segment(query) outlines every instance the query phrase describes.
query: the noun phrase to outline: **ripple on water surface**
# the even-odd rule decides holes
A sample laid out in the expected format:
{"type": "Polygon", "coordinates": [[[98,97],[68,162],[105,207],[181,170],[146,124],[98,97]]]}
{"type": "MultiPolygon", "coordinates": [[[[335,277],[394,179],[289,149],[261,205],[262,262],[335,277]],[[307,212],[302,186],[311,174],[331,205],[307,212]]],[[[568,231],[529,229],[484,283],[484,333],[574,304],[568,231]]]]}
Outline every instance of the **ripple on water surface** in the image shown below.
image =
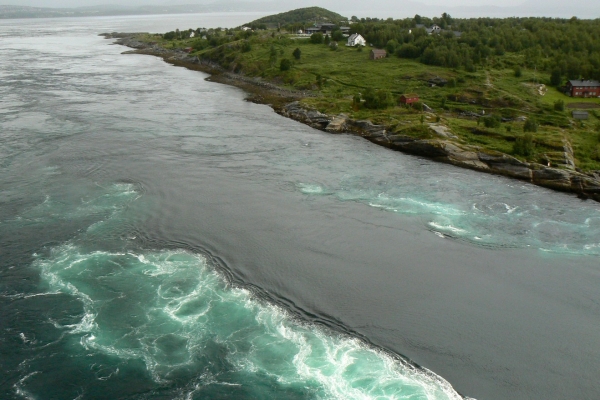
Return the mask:
{"type": "MultiPolygon", "coordinates": [[[[108,217],[69,242],[52,248],[46,256],[37,258],[33,265],[41,274],[44,291],[38,295],[45,302],[64,302],[67,297],[81,304],[81,309],[70,307],[69,316],[48,319],[58,334],[42,346],[40,340],[30,351],[37,354],[20,365],[21,377],[13,388],[20,397],[33,398],[46,395],[92,397],[100,393],[107,395],[138,395],[144,393],[182,399],[211,398],[420,399],[461,399],[446,381],[425,369],[421,369],[350,336],[302,321],[281,307],[262,300],[245,288],[231,285],[203,255],[181,250],[91,250],[80,243],[88,243],[101,230],[112,227],[124,217],[125,206],[138,197],[133,185],[121,184],[108,187],[104,193],[83,203],[81,207],[108,217]],[[69,388],[47,384],[56,375],[70,372],[69,388]],[[51,368],[51,363],[61,362],[61,369],[51,368]],[[46,354],[43,348],[61,348],[46,354]]],[[[64,213],[76,218],[82,210],[70,211],[57,206],[52,214],[55,218],[64,213]]],[[[30,332],[20,337],[26,345],[33,343],[30,332]]],[[[48,213],[35,208],[29,211],[30,217],[48,213]]],[[[44,210],[52,204],[47,201],[40,205],[44,210]]]]}
{"type": "Polygon", "coordinates": [[[352,201],[398,214],[418,216],[425,222],[426,228],[442,238],[449,237],[488,247],[531,247],[550,252],[600,256],[600,210],[592,204],[588,207],[562,212],[558,210],[549,210],[520,198],[499,201],[488,195],[475,196],[466,194],[452,202],[447,202],[435,198],[435,193],[421,194],[414,188],[395,184],[380,184],[352,179],[328,186],[318,183],[296,183],[296,189],[307,196],[333,196],[340,201],[352,201]]]}
{"type": "Polygon", "coordinates": [[[51,293],[66,293],[79,299],[83,305],[83,317],[77,323],[63,327],[74,339],[72,351],[90,351],[112,357],[113,366],[103,366],[102,379],[119,379],[119,364],[132,360],[142,361],[154,382],[164,386],[176,382],[189,398],[206,398],[224,391],[233,395],[254,396],[261,398],[276,395],[290,398],[389,399],[456,399],[460,398],[445,381],[431,373],[414,367],[373,348],[356,339],[298,321],[281,308],[259,300],[248,290],[230,285],[210,266],[205,257],[183,251],[161,251],[140,253],[95,251],[86,253],[75,245],[67,244],[54,249],[50,257],[36,262],[51,293]]]}

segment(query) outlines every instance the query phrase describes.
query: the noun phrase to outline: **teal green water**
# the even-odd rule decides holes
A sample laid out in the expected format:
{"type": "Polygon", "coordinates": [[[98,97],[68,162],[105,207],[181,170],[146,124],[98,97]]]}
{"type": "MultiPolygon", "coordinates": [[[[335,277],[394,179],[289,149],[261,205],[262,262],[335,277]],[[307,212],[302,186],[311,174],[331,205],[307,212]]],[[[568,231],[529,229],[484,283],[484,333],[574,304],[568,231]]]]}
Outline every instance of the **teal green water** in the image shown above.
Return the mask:
{"type": "MultiPolygon", "coordinates": [[[[224,395],[230,398],[396,399],[460,399],[447,382],[424,369],[416,367],[357,339],[334,332],[327,328],[304,323],[280,307],[261,300],[248,289],[231,285],[203,255],[181,250],[136,250],[110,251],[89,249],[90,236],[112,229],[127,219],[127,206],[140,197],[131,185],[122,184],[109,187],[106,193],[87,201],[68,215],[49,199],[25,214],[29,218],[48,214],[55,218],[75,218],[92,213],[107,215],[103,221],[95,223],[73,241],[51,248],[47,257],[38,257],[32,265],[40,271],[43,296],[67,295],[81,303],[82,309],[79,321],[65,324],[54,320],[50,321],[61,334],[60,341],[74,357],[84,352],[93,358],[101,357],[104,361],[93,363],[90,368],[101,385],[128,378],[128,370],[132,364],[142,364],[155,385],[167,388],[172,398],[214,398],[224,395]]],[[[33,391],[42,375],[33,374],[20,381],[17,390],[26,397],[35,398],[42,394],[33,391]]],[[[31,342],[38,339],[22,334],[22,340],[31,342]]]]}
{"type": "Polygon", "coordinates": [[[596,374],[600,367],[599,297],[600,205],[526,184],[397,153],[350,135],[330,135],[276,115],[271,108],[244,101],[244,93],[234,88],[205,81],[202,73],[173,67],[154,57],[121,54],[125,49],[98,37],[97,33],[123,30],[162,31],[200,26],[238,25],[254,18],[242,16],[190,16],[1,21],[0,26],[0,399],[334,399],[459,399],[457,392],[480,399],[536,399],[593,398],[600,390],[596,374]]]}
{"type": "Polygon", "coordinates": [[[600,213],[597,209],[592,212],[587,208],[564,210],[558,210],[549,219],[549,210],[533,202],[521,201],[515,202],[513,197],[497,193],[492,198],[486,193],[484,188],[477,194],[478,187],[466,189],[473,192],[468,197],[468,201],[449,202],[445,199],[440,199],[435,194],[407,192],[405,188],[386,182],[374,182],[370,179],[343,178],[340,182],[327,185],[320,183],[297,183],[297,190],[309,196],[330,196],[342,201],[356,202],[399,215],[418,216],[425,227],[438,236],[458,239],[480,246],[496,248],[531,248],[549,253],[600,256],[600,213]]]}

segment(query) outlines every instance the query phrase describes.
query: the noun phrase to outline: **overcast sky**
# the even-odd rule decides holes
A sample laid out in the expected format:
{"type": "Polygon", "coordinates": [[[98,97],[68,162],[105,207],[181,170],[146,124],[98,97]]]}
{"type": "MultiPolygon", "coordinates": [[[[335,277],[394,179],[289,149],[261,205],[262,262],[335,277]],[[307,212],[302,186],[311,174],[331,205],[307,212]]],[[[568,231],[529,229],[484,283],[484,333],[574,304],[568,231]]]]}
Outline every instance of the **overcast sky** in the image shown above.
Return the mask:
{"type": "MultiPolygon", "coordinates": [[[[0,4],[6,4],[26,6],[51,7],[76,7],[96,5],[116,4],[132,6],[143,5],[159,5],[168,4],[172,5],[181,4],[204,4],[219,3],[219,0],[129,0],[125,2],[112,0],[0,0],[0,4]]],[[[497,5],[508,6],[521,4],[525,0],[445,0],[416,0],[418,2],[429,5],[436,5],[452,7],[455,6],[466,6],[497,5]]],[[[349,8],[354,8],[352,3],[362,3],[365,1],[359,0],[349,0],[345,2],[349,8]]],[[[395,1],[393,2],[386,2],[397,7],[402,7],[402,1],[395,1]]],[[[255,2],[266,2],[266,0],[236,0],[250,3],[255,2]]],[[[313,1],[314,5],[324,4],[324,1],[313,1]]],[[[222,3],[230,2],[226,0],[222,3]]],[[[367,2],[372,3],[372,1],[367,2]]]]}
{"type": "Polygon", "coordinates": [[[355,15],[362,17],[392,17],[396,18],[412,16],[417,13],[431,17],[441,15],[442,12],[447,12],[456,17],[494,16],[498,17],[517,16],[543,16],[568,18],[572,16],[577,16],[581,18],[600,18],[600,0],[594,0],[442,0],[287,0],[125,0],[0,0],[0,5],[4,4],[45,7],[75,7],[112,4],[124,6],[155,5],[208,4],[224,4],[233,2],[262,3],[261,11],[270,10],[270,5],[265,8],[265,4],[273,4],[273,12],[279,12],[296,8],[318,5],[346,16],[355,15]]]}

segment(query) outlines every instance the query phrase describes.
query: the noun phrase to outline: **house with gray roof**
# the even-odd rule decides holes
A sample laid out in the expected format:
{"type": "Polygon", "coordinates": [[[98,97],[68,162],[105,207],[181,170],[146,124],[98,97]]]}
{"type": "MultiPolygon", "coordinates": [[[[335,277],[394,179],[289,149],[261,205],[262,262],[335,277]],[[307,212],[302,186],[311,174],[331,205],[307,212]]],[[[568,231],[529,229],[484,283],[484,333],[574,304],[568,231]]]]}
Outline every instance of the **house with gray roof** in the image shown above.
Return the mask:
{"type": "Polygon", "coordinates": [[[592,80],[569,80],[566,85],[566,93],[572,97],[600,97],[600,82],[592,80]]]}

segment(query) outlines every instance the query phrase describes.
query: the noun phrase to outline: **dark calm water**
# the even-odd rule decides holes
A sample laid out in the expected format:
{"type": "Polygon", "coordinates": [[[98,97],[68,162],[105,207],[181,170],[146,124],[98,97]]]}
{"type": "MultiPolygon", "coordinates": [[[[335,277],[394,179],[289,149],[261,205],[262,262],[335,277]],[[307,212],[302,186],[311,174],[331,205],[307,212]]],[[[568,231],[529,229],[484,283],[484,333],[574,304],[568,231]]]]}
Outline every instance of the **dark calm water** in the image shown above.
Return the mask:
{"type": "Polygon", "coordinates": [[[205,75],[168,65],[153,57],[120,54],[124,49],[96,36],[105,31],[162,31],[203,26],[237,26],[257,15],[233,15],[0,21],[0,399],[213,399],[217,398],[346,399],[458,399],[460,394],[481,399],[592,399],[600,396],[600,205],[514,181],[476,173],[393,152],[352,136],[326,134],[278,116],[268,107],[245,102],[243,91],[204,81],[205,75]]]}

